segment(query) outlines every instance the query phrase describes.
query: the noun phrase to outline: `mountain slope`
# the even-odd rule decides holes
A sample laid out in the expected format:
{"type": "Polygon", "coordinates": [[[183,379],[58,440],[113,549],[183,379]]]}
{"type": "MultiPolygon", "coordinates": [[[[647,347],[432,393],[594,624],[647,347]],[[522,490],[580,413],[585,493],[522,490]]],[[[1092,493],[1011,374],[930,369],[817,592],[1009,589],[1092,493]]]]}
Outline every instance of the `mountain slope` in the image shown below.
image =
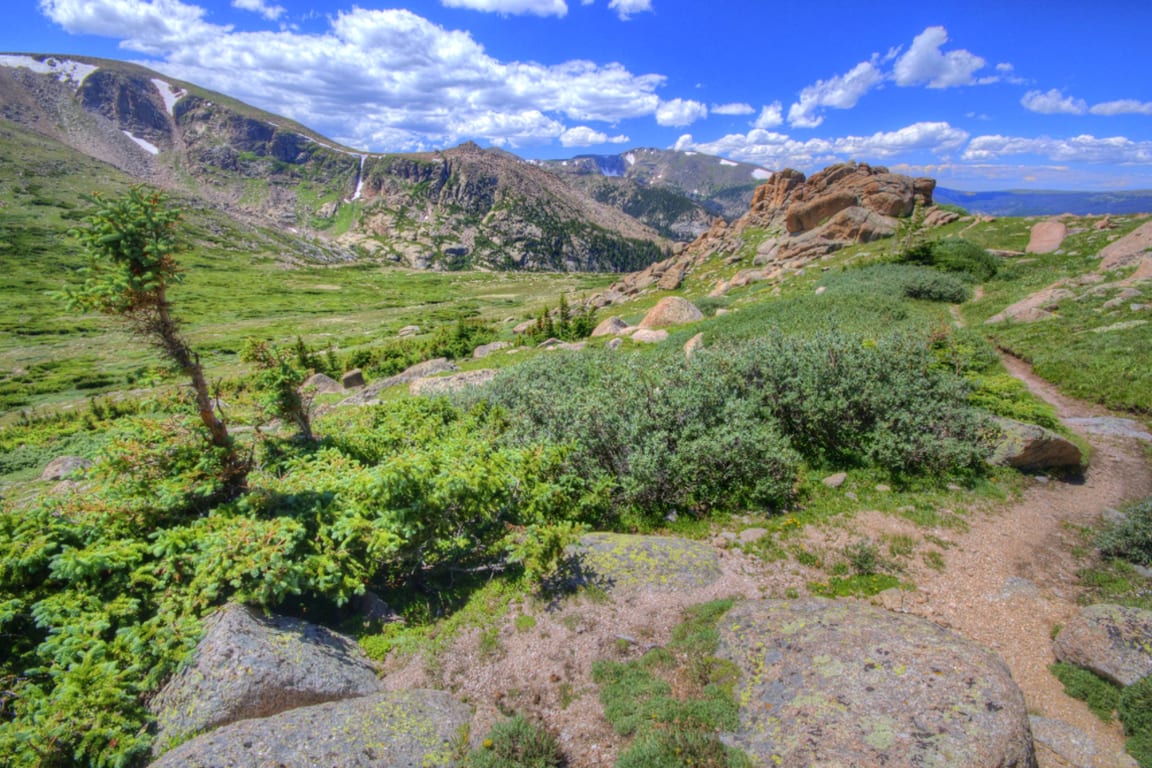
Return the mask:
{"type": "Polygon", "coordinates": [[[196,195],[254,223],[345,237],[343,243],[361,252],[418,267],[621,271],[639,268],[662,257],[663,241],[656,232],[614,209],[586,198],[543,169],[501,151],[484,151],[472,144],[443,152],[414,155],[360,153],[338,145],[297,124],[188,83],[174,81],[139,66],[101,59],[0,54],[0,117],[60,141],[144,181],[196,195]]]}

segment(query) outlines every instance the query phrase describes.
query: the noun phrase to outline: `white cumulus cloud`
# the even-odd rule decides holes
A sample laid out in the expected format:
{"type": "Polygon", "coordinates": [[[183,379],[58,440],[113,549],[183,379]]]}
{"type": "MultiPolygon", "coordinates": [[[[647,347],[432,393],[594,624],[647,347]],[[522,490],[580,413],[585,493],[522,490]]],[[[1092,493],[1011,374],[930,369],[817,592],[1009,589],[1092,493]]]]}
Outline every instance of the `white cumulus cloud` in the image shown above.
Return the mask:
{"type": "MultiPolygon", "coordinates": [[[[931,89],[977,84],[974,74],[987,64],[983,58],[963,49],[945,52],[940,49],[948,40],[947,30],[941,26],[934,26],[926,29],[914,39],[910,48],[897,59],[892,73],[897,84],[904,87],[926,83],[931,89]]],[[[996,78],[988,78],[983,82],[994,82],[996,78]]]]}
{"type": "Polygon", "coordinates": [[[824,120],[819,111],[825,107],[848,109],[853,108],[862,96],[883,82],[884,75],[872,60],[860,63],[847,73],[824,80],[806,87],[800,92],[798,101],[790,106],[787,120],[793,127],[810,128],[819,126],[824,120]]]}
{"type": "Polygon", "coordinates": [[[1128,114],[1152,115],[1152,102],[1142,102],[1131,99],[1118,100],[1100,103],[1092,106],[1090,110],[1091,114],[1108,116],[1128,114]]]}
{"type": "Polygon", "coordinates": [[[279,5],[271,6],[267,5],[265,0],[232,0],[232,7],[257,13],[265,18],[273,21],[278,19],[287,11],[284,7],[279,5]]]}
{"type": "Polygon", "coordinates": [[[677,98],[667,101],[661,102],[655,113],[657,123],[662,126],[683,126],[688,125],[700,119],[706,118],[708,114],[708,106],[696,101],[677,98]]]}
{"type": "Polygon", "coordinates": [[[763,107],[758,117],[752,127],[765,129],[777,127],[783,123],[782,104],[778,100],[769,105],[763,107]]]}
{"type": "Polygon", "coordinates": [[[752,114],[756,111],[750,104],[744,103],[729,103],[727,104],[713,104],[710,109],[711,113],[722,115],[735,115],[735,116],[752,114]]]}
{"type": "Polygon", "coordinates": [[[965,161],[985,162],[1012,155],[1031,155],[1043,157],[1056,162],[1103,163],[1127,165],[1139,165],[1152,163],[1152,141],[1134,141],[1125,137],[1112,137],[1100,138],[1090,135],[1083,135],[1067,138],[1053,138],[1045,136],[1033,138],[987,135],[973,138],[962,156],[965,161]]]}
{"type": "MultiPolygon", "coordinates": [[[[71,33],[100,35],[121,40],[121,45],[150,54],[155,59],[145,63],[171,77],[194,82],[296,120],[356,148],[383,151],[431,149],[470,138],[512,147],[559,139],[569,128],[566,121],[615,123],[624,119],[656,115],[662,103],[656,92],[666,80],[659,74],[634,74],[620,64],[573,60],[550,65],[525,61],[502,61],[492,56],[466,31],[447,29],[405,9],[373,10],[355,7],[331,17],[327,31],[306,34],[289,29],[248,32],[205,22],[205,9],[175,0],[41,0],[42,12],[71,33]]],[[[661,114],[668,119],[683,119],[707,107],[673,99],[661,114]]]]}
{"type": "Polygon", "coordinates": [[[1052,89],[1046,92],[1035,90],[1027,92],[1021,99],[1021,104],[1030,111],[1043,114],[1061,114],[1082,115],[1088,112],[1088,106],[1084,100],[1066,96],[1058,89],[1052,89]]]}
{"type": "Polygon", "coordinates": [[[511,15],[520,15],[553,16],[562,17],[567,14],[568,8],[565,0],[440,0],[445,7],[460,8],[511,15]]]}
{"type": "Polygon", "coordinates": [[[609,7],[617,12],[617,14],[621,20],[628,20],[630,16],[638,13],[652,11],[651,0],[610,0],[609,7]]]}
{"type": "Polygon", "coordinates": [[[605,133],[586,126],[578,126],[566,130],[560,137],[561,144],[566,147],[585,147],[608,143],[621,144],[629,142],[628,136],[620,135],[610,137],[605,133]]]}

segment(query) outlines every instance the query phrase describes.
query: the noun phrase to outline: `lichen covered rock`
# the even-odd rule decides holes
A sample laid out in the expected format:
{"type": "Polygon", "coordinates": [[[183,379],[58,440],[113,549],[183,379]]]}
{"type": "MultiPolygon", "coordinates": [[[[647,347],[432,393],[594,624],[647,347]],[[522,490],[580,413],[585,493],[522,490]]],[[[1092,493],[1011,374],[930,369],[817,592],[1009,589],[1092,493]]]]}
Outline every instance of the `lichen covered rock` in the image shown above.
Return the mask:
{"type": "Polygon", "coordinates": [[[378,693],[383,688],[372,664],[354,641],[324,628],[288,617],[266,616],[242,605],[228,604],[205,621],[205,633],[188,664],[175,675],[155,698],[151,706],[157,717],[158,734],[154,749],[160,752],[170,744],[193,734],[240,720],[266,717],[297,707],[378,693]]]}
{"type": "Polygon", "coordinates": [[[740,707],[740,729],[728,741],[752,755],[754,764],[787,768],[813,766],[938,766],[942,768],[1033,768],[1036,764],[1024,698],[1003,661],[986,649],[928,621],[855,602],[811,599],[792,601],[752,601],[737,604],[721,621],[719,656],[735,663],[741,674],[735,690],[740,707]]]}
{"type": "Polygon", "coordinates": [[[584,581],[609,590],[626,589],[670,591],[703,587],[715,582],[721,575],[719,559],[715,549],[700,542],[668,537],[602,533],[585,534],[571,551],[576,563],[579,576],[584,581]]]}
{"type": "Polygon", "coordinates": [[[442,691],[416,690],[378,694],[366,697],[299,708],[273,717],[241,721],[218,729],[180,745],[152,764],[153,768],[312,768],[319,765],[328,768],[433,768],[453,765],[454,750],[472,717],[471,709],[442,691]]]}
{"type": "Polygon", "coordinates": [[[1152,674],[1152,612],[1133,607],[1099,604],[1081,609],[1061,630],[1053,642],[1054,653],[1060,660],[1089,670],[1122,686],[1132,685],[1143,677],[1152,674]]]}

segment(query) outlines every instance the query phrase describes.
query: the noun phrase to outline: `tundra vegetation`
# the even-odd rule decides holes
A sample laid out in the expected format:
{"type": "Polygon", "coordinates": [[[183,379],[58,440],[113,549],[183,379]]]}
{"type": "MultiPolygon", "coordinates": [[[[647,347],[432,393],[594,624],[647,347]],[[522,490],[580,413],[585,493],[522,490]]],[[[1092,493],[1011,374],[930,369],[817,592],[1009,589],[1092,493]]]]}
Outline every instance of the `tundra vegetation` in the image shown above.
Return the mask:
{"type": "MultiPolygon", "coordinates": [[[[674,330],[666,345],[605,350],[602,338],[580,353],[525,350],[471,363],[470,349],[489,340],[515,340],[508,315],[582,337],[598,318],[572,309],[581,294],[607,285],[605,276],[416,273],[378,264],[286,267],[268,256],[283,243],[271,232],[217,231],[211,212],[189,210],[182,232],[191,249],[144,288],[169,287],[180,266],[187,278],[169,298],[217,382],[208,411],[234,428],[222,439],[206,416],[196,377],[190,392],[176,375],[192,373],[178,358],[133,352],[117,363],[110,351],[125,344],[103,317],[74,317],[51,305],[8,304],[0,320],[29,330],[0,351],[11,372],[0,384],[6,415],[0,445],[0,754],[12,765],[132,766],[146,762],[151,742],[147,700],[195,645],[203,616],[230,599],[339,624],[351,600],[371,588],[404,613],[408,625],[350,627],[373,656],[402,650],[415,641],[441,642],[472,611],[492,617],[516,595],[534,594],[570,542],[587,529],[700,533],[736,514],[756,514],[773,528],[764,554],[778,557],[785,530],[841,510],[819,479],[841,469],[893,486],[891,505],[950,494],[949,484],[995,496],[1012,487],[1012,473],[985,465],[994,414],[1056,425],[1052,412],[1008,380],[983,330],[954,328],[948,307],[986,289],[963,310],[974,322],[1041,281],[1039,264],[1002,264],[983,249],[1016,230],[945,228],[895,256],[856,245],[828,261],[829,271],[795,276],[774,296],[767,285],[750,285],[725,299],[732,312],[674,330]],[[319,396],[316,410],[298,387],[308,373],[358,367],[378,378],[438,355],[501,371],[490,384],[447,398],[415,398],[387,391],[380,406],[332,407],[339,396],[319,396]],[[64,453],[93,459],[91,470],[57,487],[34,479],[47,460],[64,453]],[[699,331],[707,343],[687,360],[678,345],[699,331]],[[240,301],[236,284],[276,284],[240,301]],[[423,328],[414,338],[395,338],[408,323],[423,328]],[[244,483],[236,483],[235,456],[244,456],[244,483]]],[[[728,671],[711,659],[712,625],[727,606],[713,604],[691,615],[674,644],[637,662],[601,665],[597,672],[613,727],[636,737],[622,765],[657,765],[669,751],[686,750],[708,765],[740,764],[713,736],[730,721],[728,671]],[[675,698],[660,684],[664,674],[691,681],[691,696],[675,698]],[[629,710],[620,686],[647,692],[629,710]]],[[[61,287],[19,265],[20,290],[76,286],[79,248],[36,226],[16,208],[0,211],[0,225],[21,234],[6,246],[49,257],[68,278],[61,287]]],[[[81,222],[79,242],[99,252],[101,211],[118,204],[165,230],[176,226],[177,202],[130,190],[90,212],[65,196],[48,223],[81,222]]],[[[514,721],[492,734],[489,753],[470,756],[473,765],[509,765],[528,743],[539,765],[555,764],[554,744],[529,723],[514,721]]],[[[1151,380],[1136,371],[1095,392],[1108,404],[1147,409],[1151,380]]],[[[1037,360],[1049,352],[1051,330],[995,329],[996,343],[1037,360]]],[[[1130,338],[1117,331],[1078,364],[1113,373],[1130,338]]],[[[863,543],[849,558],[854,577],[877,577],[884,569],[874,545],[863,543]]],[[[1101,545],[1117,557],[1139,558],[1141,530],[1113,532],[1101,545]]],[[[1072,275],[1090,267],[1088,235],[1055,262],[1072,275]]],[[[1054,352],[1049,377],[1076,390],[1080,378],[1054,352]]],[[[705,293],[700,282],[687,282],[689,298],[705,293]]],[[[1067,322],[1098,322],[1074,309],[1067,322]]]]}

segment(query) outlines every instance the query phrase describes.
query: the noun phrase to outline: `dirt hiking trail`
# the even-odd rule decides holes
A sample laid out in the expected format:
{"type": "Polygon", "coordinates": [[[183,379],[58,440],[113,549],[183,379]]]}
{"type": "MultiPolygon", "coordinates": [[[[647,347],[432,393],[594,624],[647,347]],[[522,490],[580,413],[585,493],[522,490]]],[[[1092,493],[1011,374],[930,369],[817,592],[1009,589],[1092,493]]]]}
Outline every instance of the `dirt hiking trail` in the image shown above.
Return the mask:
{"type": "MultiPolygon", "coordinates": [[[[1077,609],[1077,570],[1086,564],[1072,553],[1084,541],[1076,528],[1097,525],[1105,510],[1152,494],[1152,472],[1138,440],[1126,437],[1079,432],[1093,447],[1090,465],[1083,478],[1067,481],[1041,478],[1016,501],[993,512],[973,515],[967,532],[947,534],[953,545],[944,552],[945,568],[939,572],[926,568],[912,575],[918,587],[903,608],[944,625],[995,650],[1003,657],[1024,693],[1029,712],[1065,722],[1089,734],[1101,752],[1123,753],[1123,738],[1119,723],[1105,725],[1087,709],[1086,705],[1065,695],[1058,680],[1047,669],[1055,659],[1050,645],[1054,628],[1067,622],[1077,609]]],[[[1003,361],[1011,374],[1025,383],[1032,392],[1054,406],[1062,420],[1112,415],[1102,407],[1069,398],[1033,374],[1029,364],[1008,355],[1003,361]]]]}

